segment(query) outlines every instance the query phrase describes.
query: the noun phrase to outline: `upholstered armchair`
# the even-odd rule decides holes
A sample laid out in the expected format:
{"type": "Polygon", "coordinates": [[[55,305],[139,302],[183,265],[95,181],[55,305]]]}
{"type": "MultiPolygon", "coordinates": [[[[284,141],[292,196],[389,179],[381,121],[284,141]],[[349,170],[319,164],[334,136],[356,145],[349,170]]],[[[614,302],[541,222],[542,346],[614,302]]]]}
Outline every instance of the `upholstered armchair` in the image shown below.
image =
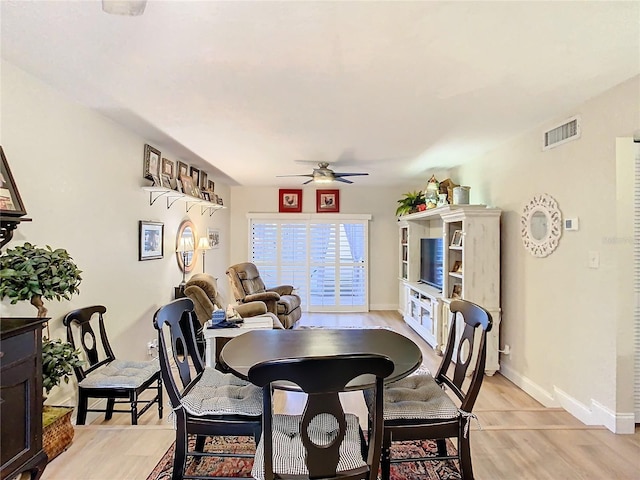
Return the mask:
{"type": "MultiPolygon", "coordinates": [[[[194,304],[194,309],[198,320],[202,327],[212,316],[213,312],[216,308],[221,309],[225,308],[224,301],[218,291],[217,285],[217,281],[213,276],[203,273],[199,273],[193,275],[186,284],[184,292],[186,296],[192,300],[194,304]]],[[[268,315],[272,316],[274,323],[274,328],[283,328],[275,314],[269,314],[265,303],[261,301],[252,301],[233,306],[234,308],[241,317],[245,318],[260,315],[268,315]]]]}
{"type": "Polygon", "coordinates": [[[289,285],[283,285],[267,289],[254,263],[245,262],[230,266],[226,273],[229,279],[233,295],[238,303],[243,304],[254,301],[260,301],[265,303],[268,311],[275,314],[285,328],[291,328],[301,318],[300,297],[293,292],[294,287],[289,285]]]}

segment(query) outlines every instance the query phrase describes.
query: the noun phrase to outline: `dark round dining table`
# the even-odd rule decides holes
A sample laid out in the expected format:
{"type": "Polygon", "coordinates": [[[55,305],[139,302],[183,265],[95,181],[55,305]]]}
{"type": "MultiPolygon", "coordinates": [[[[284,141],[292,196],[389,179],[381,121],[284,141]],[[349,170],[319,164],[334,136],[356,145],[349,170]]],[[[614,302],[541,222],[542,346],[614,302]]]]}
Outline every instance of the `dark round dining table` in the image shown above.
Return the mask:
{"type": "MultiPolygon", "coordinates": [[[[403,378],[417,369],[422,364],[422,355],[420,349],[412,340],[394,331],[382,328],[366,329],[324,329],[266,330],[254,330],[233,338],[221,350],[219,358],[222,368],[247,381],[249,369],[254,365],[270,360],[365,353],[384,355],[393,361],[394,369],[391,375],[384,380],[388,383],[403,378]]],[[[346,387],[347,391],[361,390],[375,386],[375,377],[371,375],[363,375],[352,380],[346,387]]],[[[283,382],[273,385],[280,389],[296,391],[300,389],[296,385],[283,382]]]]}

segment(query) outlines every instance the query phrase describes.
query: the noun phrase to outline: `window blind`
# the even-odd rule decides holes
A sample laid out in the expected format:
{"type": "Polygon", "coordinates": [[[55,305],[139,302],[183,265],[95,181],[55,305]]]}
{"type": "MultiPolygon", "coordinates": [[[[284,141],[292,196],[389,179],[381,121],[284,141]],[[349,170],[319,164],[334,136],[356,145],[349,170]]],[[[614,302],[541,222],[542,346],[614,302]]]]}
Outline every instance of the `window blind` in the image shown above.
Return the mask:
{"type": "Polygon", "coordinates": [[[274,218],[251,218],[250,239],[252,261],[257,265],[267,286],[286,284],[294,285],[302,299],[303,309],[307,311],[368,311],[368,220],[331,217],[327,220],[308,218],[296,221],[274,218]]]}

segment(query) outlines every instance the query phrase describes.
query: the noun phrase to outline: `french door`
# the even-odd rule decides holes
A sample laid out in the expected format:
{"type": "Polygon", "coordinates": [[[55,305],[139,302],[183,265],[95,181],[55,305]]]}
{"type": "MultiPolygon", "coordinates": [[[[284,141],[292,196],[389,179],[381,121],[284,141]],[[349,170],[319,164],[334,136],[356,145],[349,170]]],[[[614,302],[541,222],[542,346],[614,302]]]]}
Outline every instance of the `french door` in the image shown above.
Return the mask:
{"type": "Polygon", "coordinates": [[[267,287],[283,284],[293,285],[302,299],[303,310],[312,312],[327,311],[368,311],[368,225],[369,215],[303,215],[291,214],[274,216],[250,215],[250,260],[256,264],[267,287]]]}

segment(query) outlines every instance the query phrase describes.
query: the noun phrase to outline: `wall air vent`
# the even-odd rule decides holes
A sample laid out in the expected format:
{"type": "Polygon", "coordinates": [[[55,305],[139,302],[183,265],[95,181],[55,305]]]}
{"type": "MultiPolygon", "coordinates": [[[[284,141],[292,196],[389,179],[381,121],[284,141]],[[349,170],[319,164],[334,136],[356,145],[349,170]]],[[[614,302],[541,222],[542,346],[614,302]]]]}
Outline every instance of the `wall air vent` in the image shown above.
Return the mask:
{"type": "Polygon", "coordinates": [[[553,148],[573,140],[580,138],[581,134],[580,116],[576,116],[571,118],[559,125],[545,132],[543,136],[543,151],[553,148]]]}

